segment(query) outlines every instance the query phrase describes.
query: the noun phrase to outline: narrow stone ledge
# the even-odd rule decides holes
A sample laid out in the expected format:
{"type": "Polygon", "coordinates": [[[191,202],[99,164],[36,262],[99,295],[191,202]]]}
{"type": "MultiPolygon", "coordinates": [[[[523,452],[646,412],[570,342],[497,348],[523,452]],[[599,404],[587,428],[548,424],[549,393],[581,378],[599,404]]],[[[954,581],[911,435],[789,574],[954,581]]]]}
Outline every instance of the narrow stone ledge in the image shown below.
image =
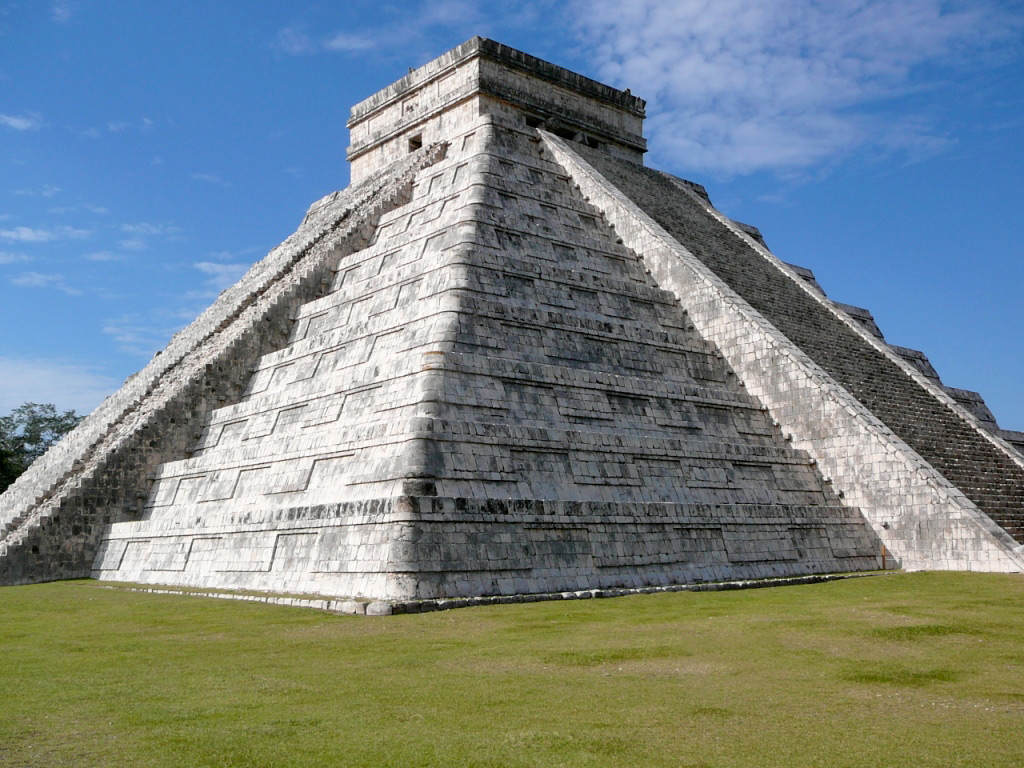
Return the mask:
{"type": "Polygon", "coordinates": [[[631,588],[610,588],[544,593],[405,601],[362,600],[347,598],[312,598],[271,595],[200,591],[157,587],[102,585],[105,589],[154,594],[227,599],[304,608],[349,615],[382,616],[423,613],[469,607],[562,600],[575,600],[618,597],[669,592],[706,592],[817,584],[880,574],[869,572],[854,573],[820,574],[792,577],[740,580],[631,588]]]}

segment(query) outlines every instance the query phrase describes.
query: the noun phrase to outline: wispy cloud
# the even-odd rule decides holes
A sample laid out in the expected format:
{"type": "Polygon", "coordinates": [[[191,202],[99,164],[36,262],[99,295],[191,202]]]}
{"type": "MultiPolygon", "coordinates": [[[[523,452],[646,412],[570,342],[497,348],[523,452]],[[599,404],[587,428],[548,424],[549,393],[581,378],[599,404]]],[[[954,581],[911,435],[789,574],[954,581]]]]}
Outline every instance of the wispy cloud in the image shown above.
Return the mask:
{"type": "Polygon", "coordinates": [[[284,54],[295,56],[314,54],[327,51],[345,53],[367,52],[378,47],[377,35],[371,31],[356,32],[344,31],[337,32],[324,37],[312,37],[302,25],[291,25],[280,30],[271,45],[272,49],[284,54]]]}
{"type": "Polygon", "coordinates": [[[51,9],[51,19],[55,22],[61,24],[65,24],[69,22],[73,15],[73,7],[68,3],[55,3],[51,9]]]}
{"type": "Polygon", "coordinates": [[[282,29],[278,32],[271,44],[271,48],[281,53],[294,56],[310,54],[318,51],[319,45],[299,26],[290,26],[282,29]]]}
{"type": "Polygon", "coordinates": [[[64,226],[49,229],[20,226],[10,229],[0,230],[0,239],[3,239],[16,242],[33,243],[49,242],[64,239],[83,239],[91,236],[93,231],[64,226]]]}
{"type": "Polygon", "coordinates": [[[149,358],[165,346],[172,335],[182,326],[180,318],[167,318],[164,312],[158,312],[160,318],[147,318],[137,314],[131,314],[106,321],[102,331],[114,340],[122,351],[144,358],[149,358]]]}
{"type": "Polygon", "coordinates": [[[53,288],[69,295],[81,295],[83,291],[67,284],[62,275],[41,273],[37,272],[25,272],[11,279],[10,282],[16,286],[36,288],[53,288]]]}
{"type": "Polygon", "coordinates": [[[514,27],[528,17],[532,19],[534,3],[524,2],[516,3],[514,10],[505,11],[493,3],[486,14],[482,13],[479,3],[468,0],[422,0],[416,3],[409,2],[393,7],[382,6],[379,11],[380,23],[374,27],[340,29],[318,35],[309,33],[306,23],[293,23],[279,30],[270,44],[271,48],[281,54],[295,56],[329,53],[348,55],[360,55],[372,52],[393,52],[401,50],[407,53],[408,48],[429,38],[432,33],[440,31],[449,39],[453,33],[464,35],[485,32],[490,25],[505,28],[514,27]]]}
{"type": "Polygon", "coordinates": [[[149,249],[151,240],[168,241],[178,240],[182,230],[178,226],[168,223],[136,222],[136,223],[123,223],[120,228],[123,233],[131,236],[122,239],[118,242],[118,246],[121,251],[140,251],[149,249]]]}
{"type": "MultiPolygon", "coordinates": [[[[145,312],[129,314],[105,321],[103,332],[113,338],[122,351],[147,359],[164,347],[172,335],[197,316],[217,294],[237,281],[252,264],[246,262],[200,261],[192,265],[202,276],[200,286],[177,297],[176,306],[158,305],[145,312]]],[[[262,249],[247,248],[237,252],[224,251],[208,253],[210,259],[234,259],[243,258],[242,254],[262,249]]],[[[109,251],[100,251],[86,257],[96,261],[113,261],[121,258],[121,254],[109,251]]]]}
{"type": "Polygon", "coordinates": [[[42,117],[37,113],[31,112],[20,115],[12,115],[0,113],[0,125],[18,131],[25,131],[36,130],[42,127],[43,123],[42,117]]]}
{"type": "Polygon", "coordinates": [[[31,260],[31,257],[26,254],[6,251],[0,251],[0,264],[10,264],[27,262],[31,260]]]}
{"type": "Polygon", "coordinates": [[[110,120],[101,127],[93,126],[78,130],[80,136],[96,139],[105,134],[120,134],[135,131],[142,133],[150,133],[157,125],[157,121],[145,116],[136,120],[110,120]]]}
{"type": "Polygon", "coordinates": [[[101,215],[109,214],[109,210],[105,207],[89,203],[82,203],[81,205],[69,206],[54,206],[47,209],[47,213],[57,215],[61,215],[69,213],[74,213],[83,210],[90,213],[101,215]]]}
{"type": "Polygon", "coordinates": [[[218,292],[231,286],[252,266],[246,263],[196,262],[193,266],[208,277],[205,283],[209,289],[218,292]]]}
{"type": "Polygon", "coordinates": [[[128,254],[118,253],[108,250],[102,250],[87,254],[86,254],[85,258],[92,261],[104,262],[113,261],[118,261],[126,259],[128,254]]]}
{"type": "Polygon", "coordinates": [[[340,32],[323,41],[323,46],[326,50],[349,53],[366,51],[375,47],[375,41],[371,36],[367,35],[354,34],[345,32],[340,32]]]}
{"type": "Polygon", "coordinates": [[[0,413],[7,413],[25,402],[53,402],[59,410],[73,409],[81,413],[89,413],[108,395],[118,388],[120,382],[90,366],[60,360],[28,358],[0,357],[0,413]]]}
{"type": "Polygon", "coordinates": [[[213,173],[193,173],[193,179],[206,183],[230,188],[231,184],[218,175],[213,173]]]}
{"type": "Polygon", "coordinates": [[[944,153],[956,145],[955,139],[939,134],[928,118],[911,116],[895,122],[884,130],[878,138],[879,146],[900,153],[905,157],[908,164],[913,164],[944,153]]]}
{"type": "Polygon", "coordinates": [[[14,194],[21,196],[33,196],[52,197],[61,192],[61,188],[55,185],[49,184],[45,184],[39,187],[15,190],[14,194]]]}
{"type": "Polygon", "coordinates": [[[570,7],[576,33],[591,53],[600,77],[621,87],[632,87],[650,101],[648,132],[661,155],[686,167],[730,173],[800,169],[825,162],[865,146],[880,152],[933,153],[948,146],[933,120],[880,117],[878,106],[915,88],[928,86],[929,65],[955,66],[980,62],[995,49],[1012,42],[1023,27],[1021,18],[973,0],[952,5],[937,0],[835,0],[826,4],[809,0],[633,0],[576,0],[570,7]]]}
{"type": "Polygon", "coordinates": [[[48,242],[59,238],[53,231],[43,229],[21,226],[12,229],[0,230],[0,238],[11,241],[22,242],[48,242]]]}
{"type": "Polygon", "coordinates": [[[177,235],[182,231],[180,227],[167,223],[137,222],[139,223],[126,223],[121,225],[121,230],[127,234],[131,234],[148,237],[169,237],[177,235]]]}

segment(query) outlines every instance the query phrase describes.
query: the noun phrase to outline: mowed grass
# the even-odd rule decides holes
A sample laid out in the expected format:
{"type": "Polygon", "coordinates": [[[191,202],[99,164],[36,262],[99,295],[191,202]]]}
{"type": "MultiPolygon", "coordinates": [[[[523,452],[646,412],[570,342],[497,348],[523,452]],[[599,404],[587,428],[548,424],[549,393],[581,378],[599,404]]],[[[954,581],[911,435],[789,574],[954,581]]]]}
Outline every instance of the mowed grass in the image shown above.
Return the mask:
{"type": "Polygon", "coordinates": [[[384,618],[350,617],[242,602],[114,591],[86,581],[0,589],[0,766],[674,766],[1019,766],[1024,764],[1024,576],[931,573],[885,575],[826,584],[720,593],[681,593],[501,606],[384,618]]]}

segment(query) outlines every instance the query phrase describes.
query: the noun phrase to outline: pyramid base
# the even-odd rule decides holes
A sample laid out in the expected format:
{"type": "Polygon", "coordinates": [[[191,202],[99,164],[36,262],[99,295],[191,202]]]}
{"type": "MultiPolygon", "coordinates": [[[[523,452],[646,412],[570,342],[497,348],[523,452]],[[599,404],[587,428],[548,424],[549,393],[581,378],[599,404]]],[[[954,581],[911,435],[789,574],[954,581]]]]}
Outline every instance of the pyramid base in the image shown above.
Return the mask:
{"type": "Polygon", "coordinates": [[[316,506],[232,513],[220,520],[214,515],[191,518],[194,522],[150,520],[113,524],[105,535],[91,576],[101,580],[298,594],[315,594],[386,600],[422,600],[675,585],[881,569],[881,547],[857,512],[841,507],[803,507],[749,504],[739,505],[476,499],[403,496],[316,506]]]}
{"type": "Polygon", "coordinates": [[[101,584],[104,588],[143,593],[234,600],[317,610],[340,614],[378,616],[433,612],[461,608],[494,605],[619,597],[666,592],[690,591],[694,592],[743,590],[785,586],[797,586],[879,575],[876,571],[875,572],[833,573],[761,579],[703,582],[679,585],[564,591],[559,592],[400,601],[374,601],[337,597],[308,597],[267,593],[220,591],[208,591],[180,587],[101,584]]]}

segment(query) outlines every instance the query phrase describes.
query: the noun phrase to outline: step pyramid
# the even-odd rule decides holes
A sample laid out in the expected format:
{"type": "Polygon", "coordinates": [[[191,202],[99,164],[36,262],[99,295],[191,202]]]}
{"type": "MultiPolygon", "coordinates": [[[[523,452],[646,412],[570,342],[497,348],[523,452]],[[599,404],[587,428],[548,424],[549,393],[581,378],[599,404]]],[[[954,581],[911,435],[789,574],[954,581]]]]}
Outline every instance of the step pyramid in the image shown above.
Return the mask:
{"type": "Polygon", "coordinates": [[[475,37],[354,107],[350,121],[352,185],[313,204],[300,227],[0,497],[0,584],[86,576],[123,581],[400,600],[654,585],[865,570],[881,567],[883,548],[902,567],[1018,571],[1024,563],[1024,459],[973,393],[945,388],[922,354],[887,345],[867,311],[829,301],[809,270],[786,265],[768,251],[758,231],[717,213],[701,186],[642,166],[644,101],[489,40],[475,37]]]}

